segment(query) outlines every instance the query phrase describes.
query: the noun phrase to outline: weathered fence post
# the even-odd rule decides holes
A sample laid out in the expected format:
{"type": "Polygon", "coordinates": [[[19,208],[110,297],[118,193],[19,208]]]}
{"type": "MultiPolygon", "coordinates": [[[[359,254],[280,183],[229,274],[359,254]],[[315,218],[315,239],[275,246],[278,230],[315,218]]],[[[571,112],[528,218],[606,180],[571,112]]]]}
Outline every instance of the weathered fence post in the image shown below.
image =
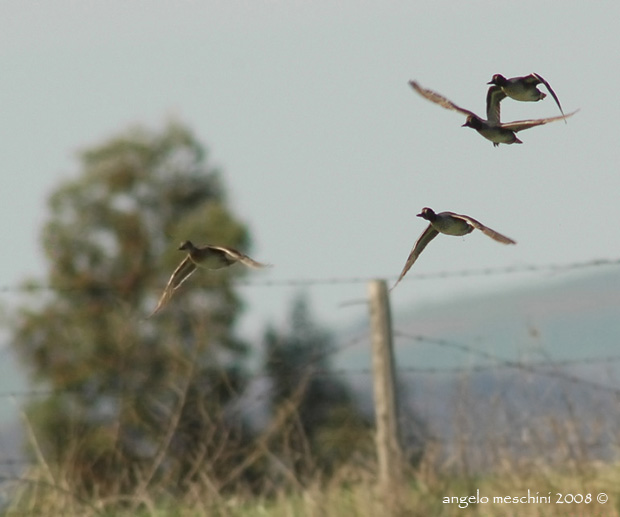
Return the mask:
{"type": "Polygon", "coordinates": [[[372,360],[376,424],[376,442],[379,472],[379,481],[380,487],[387,501],[397,502],[402,488],[403,464],[403,458],[398,421],[397,389],[395,375],[395,364],[393,352],[391,317],[387,287],[385,280],[373,280],[368,284],[372,349],[372,360]]]}

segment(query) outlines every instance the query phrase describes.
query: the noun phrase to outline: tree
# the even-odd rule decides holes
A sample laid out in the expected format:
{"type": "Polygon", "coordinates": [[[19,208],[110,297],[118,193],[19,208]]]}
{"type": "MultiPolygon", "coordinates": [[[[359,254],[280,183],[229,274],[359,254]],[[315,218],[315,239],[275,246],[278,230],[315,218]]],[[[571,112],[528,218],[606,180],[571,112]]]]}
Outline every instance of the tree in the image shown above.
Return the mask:
{"type": "Polygon", "coordinates": [[[372,448],[371,424],[356,405],[355,400],[348,386],[332,369],[331,360],[335,347],[332,335],[313,321],[306,296],[300,295],[293,302],[288,329],[279,331],[271,325],[264,334],[265,352],[264,369],[271,381],[271,412],[275,415],[283,405],[296,404],[296,411],[274,440],[274,449],[288,463],[299,480],[318,473],[329,475],[339,466],[347,462],[355,452],[367,453],[372,448]]]}
{"type": "Polygon", "coordinates": [[[27,408],[38,442],[48,461],[62,466],[77,490],[84,494],[123,493],[158,482],[180,490],[207,469],[210,476],[217,477],[231,457],[240,453],[239,443],[244,440],[243,427],[225,416],[223,410],[243,389],[245,376],[242,364],[247,346],[234,335],[234,324],[242,307],[231,283],[244,269],[235,267],[207,274],[198,271],[175,295],[170,304],[155,317],[146,320],[169,276],[184,255],[175,248],[185,239],[244,248],[250,243],[247,229],[228,209],[220,174],[206,163],[205,150],[188,128],[172,122],[159,132],[137,127],[79,154],[81,173],[58,188],[49,198],[50,215],[42,234],[48,269],[45,295],[38,306],[21,308],[15,319],[13,343],[35,378],[49,387],[52,395],[27,408]]]}

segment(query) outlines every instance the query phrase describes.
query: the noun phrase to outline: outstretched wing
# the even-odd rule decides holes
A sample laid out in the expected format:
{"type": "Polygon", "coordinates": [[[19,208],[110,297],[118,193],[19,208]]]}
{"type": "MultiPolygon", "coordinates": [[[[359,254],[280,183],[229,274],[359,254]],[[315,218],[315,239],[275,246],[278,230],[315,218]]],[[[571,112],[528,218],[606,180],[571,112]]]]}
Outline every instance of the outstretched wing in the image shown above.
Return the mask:
{"type": "Polygon", "coordinates": [[[575,111],[566,115],[541,119],[535,119],[519,121],[516,121],[508,123],[502,123],[501,127],[517,132],[537,126],[542,125],[547,123],[566,119],[572,116],[580,110],[575,110],[575,111]]]}
{"type": "Polygon", "coordinates": [[[559,99],[550,85],[543,77],[536,73],[532,73],[531,77],[535,78],[538,82],[544,84],[547,89],[551,95],[554,99],[562,115],[564,115],[559,99]]]}
{"type": "Polygon", "coordinates": [[[430,223],[424,232],[423,232],[414,245],[413,248],[408,257],[405,265],[398,279],[394,285],[390,290],[393,290],[404,277],[415,262],[421,253],[432,239],[434,239],[439,233],[430,223]]]}
{"type": "Polygon", "coordinates": [[[256,261],[248,256],[233,248],[226,247],[220,246],[210,246],[211,249],[219,250],[227,255],[232,261],[236,262],[240,262],[245,265],[252,268],[262,268],[273,267],[269,264],[266,264],[256,261]]]}
{"type": "Polygon", "coordinates": [[[468,116],[474,116],[478,118],[476,114],[470,111],[460,107],[448,99],[437,93],[431,90],[423,88],[415,81],[411,80],[409,83],[414,90],[423,97],[447,109],[459,112],[468,116]]]}
{"type": "Polygon", "coordinates": [[[150,317],[160,311],[168,302],[172,296],[173,292],[196,270],[196,265],[191,260],[189,256],[187,256],[174,271],[169,280],[161,296],[155,309],[149,316],[150,317]]]}
{"type": "Polygon", "coordinates": [[[494,85],[488,89],[486,101],[486,111],[488,123],[492,125],[498,125],[501,123],[500,118],[500,103],[506,96],[501,87],[494,85]]]}
{"type": "Polygon", "coordinates": [[[486,226],[475,219],[471,217],[465,215],[457,214],[451,214],[455,217],[457,217],[465,221],[475,228],[481,231],[486,235],[499,242],[505,244],[516,244],[516,241],[513,240],[486,226]]]}

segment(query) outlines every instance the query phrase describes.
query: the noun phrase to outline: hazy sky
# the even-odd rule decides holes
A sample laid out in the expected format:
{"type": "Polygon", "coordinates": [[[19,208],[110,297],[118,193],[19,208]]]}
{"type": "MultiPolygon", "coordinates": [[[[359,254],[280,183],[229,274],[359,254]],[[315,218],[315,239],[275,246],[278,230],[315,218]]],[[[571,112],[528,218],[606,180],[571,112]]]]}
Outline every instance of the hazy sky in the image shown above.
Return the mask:
{"type": "MultiPolygon", "coordinates": [[[[190,125],[209,150],[211,163],[222,169],[234,210],[249,224],[254,240],[251,255],[276,267],[248,278],[259,284],[240,288],[248,302],[243,331],[259,330],[266,320],[282,322],[288,302],[299,288],[292,286],[260,286],[260,282],[312,279],[395,278],[426,222],[414,216],[425,206],[468,214],[518,241],[518,246],[502,246],[477,232],[464,238],[439,237],[429,246],[391,298],[395,309],[451,296],[506,289],[520,282],[547,282],[550,275],[538,273],[416,281],[415,275],[475,268],[571,262],[620,256],[620,147],[615,126],[620,118],[620,102],[613,91],[619,80],[620,3],[572,1],[371,2],[349,1],[194,2],[188,1],[27,2],[4,1],[0,7],[0,159],[3,178],[0,203],[4,250],[1,256],[0,287],[12,287],[28,276],[45,279],[45,264],[39,242],[41,227],[47,216],[46,196],[61,182],[78,173],[75,151],[98,143],[135,123],[160,129],[171,116],[190,125]],[[582,108],[572,119],[521,132],[522,145],[495,147],[472,130],[460,127],[465,118],[423,100],[406,84],[410,78],[483,115],[487,84],[494,72],[510,76],[538,72],[552,84],[566,112],[582,108]]],[[[341,302],[366,296],[365,282],[310,286],[309,291],[316,313],[325,323],[343,325],[365,316],[365,306],[338,308],[341,302]]],[[[559,114],[551,97],[539,103],[503,102],[503,121],[559,114]]],[[[10,305],[18,299],[14,292],[1,292],[0,301],[10,305]]]]}

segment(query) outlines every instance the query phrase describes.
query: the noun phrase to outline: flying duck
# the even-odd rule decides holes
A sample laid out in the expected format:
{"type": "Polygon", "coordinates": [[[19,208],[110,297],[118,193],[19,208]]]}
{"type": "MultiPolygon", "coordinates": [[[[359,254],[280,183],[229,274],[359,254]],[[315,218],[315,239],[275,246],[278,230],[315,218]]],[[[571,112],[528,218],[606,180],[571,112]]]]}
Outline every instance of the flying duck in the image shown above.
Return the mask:
{"type": "Polygon", "coordinates": [[[178,249],[188,251],[187,255],[172,274],[160,298],[156,307],[150,316],[153,316],[167,304],[175,290],[179,288],[184,281],[199,267],[211,270],[220,269],[239,262],[249,267],[256,268],[261,268],[270,267],[270,265],[261,263],[256,261],[235,249],[229,247],[208,245],[201,247],[196,247],[191,241],[187,240],[180,245],[178,249]]]}
{"type": "Polygon", "coordinates": [[[436,213],[430,208],[425,206],[417,216],[429,221],[429,225],[421,235],[416,242],[397,281],[391,289],[395,288],[415,262],[421,253],[430,242],[440,233],[456,236],[462,236],[470,233],[475,229],[481,230],[484,234],[501,243],[506,244],[516,244],[515,241],[495,231],[476,220],[466,215],[462,215],[447,211],[436,213]]]}
{"type": "Polygon", "coordinates": [[[425,98],[447,109],[459,112],[468,117],[462,127],[470,127],[497,146],[501,143],[507,144],[522,143],[516,136],[517,132],[554,121],[565,119],[575,114],[578,110],[566,115],[541,119],[535,119],[502,123],[499,119],[499,105],[501,93],[491,87],[487,95],[487,120],[483,119],[471,111],[460,107],[441,95],[431,90],[422,88],[416,81],[408,82],[416,92],[425,98]]]}
{"type": "MultiPolygon", "coordinates": [[[[495,74],[488,84],[493,85],[490,89],[498,90],[501,94],[500,100],[506,96],[518,101],[533,102],[541,100],[545,98],[546,94],[540,91],[537,86],[543,83],[555,101],[562,115],[564,115],[559,99],[550,85],[543,77],[535,73],[526,76],[507,78],[500,74],[495,74]]],[[[487,96],[487,110],[489,105],[488,104],[489,99],[487,96]]]]}

